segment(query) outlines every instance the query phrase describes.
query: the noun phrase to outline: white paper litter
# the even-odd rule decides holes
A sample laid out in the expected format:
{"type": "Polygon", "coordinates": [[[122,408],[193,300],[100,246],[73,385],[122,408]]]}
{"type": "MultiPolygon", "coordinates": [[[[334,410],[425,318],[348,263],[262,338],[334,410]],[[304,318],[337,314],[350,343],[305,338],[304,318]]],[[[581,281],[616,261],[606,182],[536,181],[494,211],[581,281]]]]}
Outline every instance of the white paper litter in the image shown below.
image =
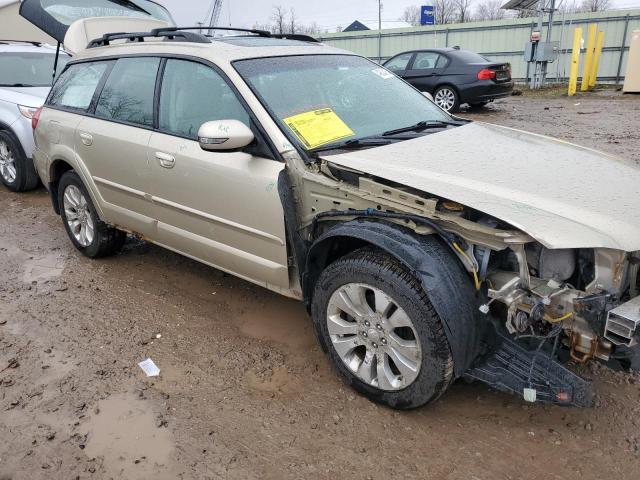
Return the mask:
{"type": "Polygon", "coordinates": [[[160,371],[160,370],[153,361],[149,358],[138,364],[139,366],[145,373],[148,377],[154,377],[159,375],[160,371]]]}

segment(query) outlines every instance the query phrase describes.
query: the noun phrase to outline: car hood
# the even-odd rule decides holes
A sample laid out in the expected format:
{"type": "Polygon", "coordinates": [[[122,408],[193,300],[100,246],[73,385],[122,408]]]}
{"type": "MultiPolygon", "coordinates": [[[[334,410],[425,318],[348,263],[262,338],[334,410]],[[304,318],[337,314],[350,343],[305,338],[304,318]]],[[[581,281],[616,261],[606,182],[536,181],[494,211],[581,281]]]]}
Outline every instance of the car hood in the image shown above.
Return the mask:
{"type": "Polygon", "coordinates": [[[527,233],[548,248],[609,248],[630,251],[640,250],[640,168],[617,157],[548,137],[475,121],[460,127],[410,140],[376,148],[322,157],[328,162],[353,169],[461,203],[502,220],[527,233]]]}
{"type": "Polygon", "coordinates": [[[8,102],[30,107],[38,107],[42,106],[50,90],[50,87],[0,87],[0,99],[8,102]]]}

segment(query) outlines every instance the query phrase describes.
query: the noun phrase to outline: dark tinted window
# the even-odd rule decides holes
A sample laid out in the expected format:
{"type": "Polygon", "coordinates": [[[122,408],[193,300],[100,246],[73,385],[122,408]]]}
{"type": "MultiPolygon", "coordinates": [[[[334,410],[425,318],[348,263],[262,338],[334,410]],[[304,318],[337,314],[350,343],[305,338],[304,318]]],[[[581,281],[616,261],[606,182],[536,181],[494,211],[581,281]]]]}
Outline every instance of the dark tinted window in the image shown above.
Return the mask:
{"type": "MultiPolygon", "coordinates": [[[[0,86],[10,86],[14,85],[33,86],[50,86],[53,80],[52,75],[55,58],[55,53],[45,51],[41,53],[35,52],[6,52],[0,53],[0,86]]],[[[67,55],[61,54],[58,61],[58,72],[61,72],[66,64],[71,59],[67,55]]]]}
{"type": "Polygon", "coordinates": [[[108,62],[101,62],[99,63],[84,63],[72,65],[60,75],[51,92],[48,103],[48,105],[75,109],[85,111],[89,108],[97,87],[108,66],[108,62]]]}
{"type": "Polygon", "coordinates": [[[418,70],[431,69],[436,68],[436,65],[440,57],[439,53],[431,52],[418,52],[415,58],[413,63],[412,70],[418,70]]]}
{"type": "Polygon", "coordinates": [[[465,63],[486,63],[490,61],[482,56],[476,53],[470,51],[464,50],[459,50],[451,53],[451,55],[465,63]]]}
{"type": "Polygon", "coordinates": [[[148,126],[153,126],[153,113],[154,95],[157,72],[160,60],[152,57],[119,58],[112,70],[101,93],[96,110],[96,115],[103,118],[148,126]]]}
{"type": "Polygon", "coordinates": [[[200,126],[207,121],[235,119],[250,125],[250,118],[234,92],[227,83],[216,71],[209,67],[195,62],[179,60],[168,60],[166,66],[163,77],[160,101],[159,126],[164,131],[178,135],[196,139],[200,126]]]}

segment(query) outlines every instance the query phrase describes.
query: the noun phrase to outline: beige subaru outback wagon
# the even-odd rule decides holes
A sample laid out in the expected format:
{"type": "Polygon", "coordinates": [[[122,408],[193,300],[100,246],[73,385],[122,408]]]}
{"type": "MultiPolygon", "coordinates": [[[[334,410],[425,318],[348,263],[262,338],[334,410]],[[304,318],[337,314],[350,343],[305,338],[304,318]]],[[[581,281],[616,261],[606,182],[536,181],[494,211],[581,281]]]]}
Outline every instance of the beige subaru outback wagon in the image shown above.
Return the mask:
{"type": "Polygon", "coordinates": [[[372,400],[397,408],[415,408],[439,397],[456,378],[467,377],[533,401],[582,406],[591,404],[591,385],[562,364],[567,361],[616,361],[628,367],[637,366],[640,314],[638,275],[640,260],[640,170],[620,159],[547,137],[450,116],[401,79],[366,58],[317,43],[310,38],[229,29],[227,37],[200,33],[196,30],[160,27],[150,32],[104,35],[89,43],[62,71],[37,119],[35,164],[73,245],[91,258],[115,254],[131,234],[305,303],[316,327],[319,343],[345,381],[372,400]]]}

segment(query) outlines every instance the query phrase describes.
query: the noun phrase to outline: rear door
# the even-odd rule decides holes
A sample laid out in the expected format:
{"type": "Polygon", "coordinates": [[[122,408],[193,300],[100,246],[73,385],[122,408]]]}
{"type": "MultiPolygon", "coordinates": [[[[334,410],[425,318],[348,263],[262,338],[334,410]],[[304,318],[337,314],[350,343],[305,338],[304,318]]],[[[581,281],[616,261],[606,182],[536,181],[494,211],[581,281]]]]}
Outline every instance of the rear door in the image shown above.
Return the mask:
{"type": "Polygon", "coordinates": [[[149,164],[147,153],[153,127],[154,93],[160,59],[156,57],[131,57],[119,59],[111,65],[110,73],[95,104],[94,115],[83,118],[76,130],[76,152],[88,170],[99,194],[103,211],[107,221],[147,236],[153,236],[155,229],[152,206],[148,195],[151,185],[149,164]]]}
{"type": "Polygon", "coordinates": [[[169,59],[165,63],[158,105],[158,133],[153,133],[149,147],[150,168],[152,180],[152,197],[158,222],[157,241],[165,246],[252,281],[274,289],[288,289],[289,283],[283,207],[277,189],[278,177],[285,165],[274,159],[246,107],[221,72],[208,65],[189,60],[169,59]],[[215,152],[202,150],[198,141],[198,129],[206,121],[237,119],[252,128],[257,139],[254,145],[241,151],[215,152]]]}
{"type": "Polygon", "coordinates": [[[438,78],[442,75],[447,64],[447,58],[436,52],[425,51],[416,53],[405,75],[405,79],[415,87],[421,91],[433,93],[438,82],[438,78]]]}

